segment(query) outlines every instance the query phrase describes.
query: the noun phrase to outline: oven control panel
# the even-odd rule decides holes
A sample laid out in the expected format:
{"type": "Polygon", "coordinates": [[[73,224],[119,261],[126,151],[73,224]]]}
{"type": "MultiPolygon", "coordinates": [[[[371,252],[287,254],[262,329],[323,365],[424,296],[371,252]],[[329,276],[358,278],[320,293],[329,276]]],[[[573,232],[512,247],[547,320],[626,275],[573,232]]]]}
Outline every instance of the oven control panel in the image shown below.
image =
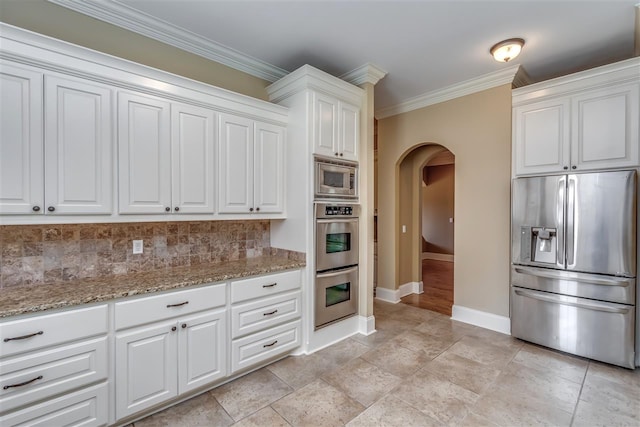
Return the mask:
{"type": "Polygon", "coordinates": [[[316,212],[316,218],[348,217],[356,218],[359,217],[360,210],[360,206],[356,204],[346,204],[324,203],[317,203],[315,208],[316,212]]]}

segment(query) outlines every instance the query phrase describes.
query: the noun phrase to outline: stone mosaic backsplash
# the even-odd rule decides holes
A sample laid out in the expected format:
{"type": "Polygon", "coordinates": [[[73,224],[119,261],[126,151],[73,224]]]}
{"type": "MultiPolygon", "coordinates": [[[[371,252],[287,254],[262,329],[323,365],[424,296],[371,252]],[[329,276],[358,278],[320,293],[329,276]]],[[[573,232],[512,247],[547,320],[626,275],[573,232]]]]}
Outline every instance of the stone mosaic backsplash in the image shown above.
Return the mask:
{"type": "Polygon", "coordinates": [[[249,221],[208,221],[184,222],[130,223],[0,226],[0,288],[26,284],[40,284],[155,270],[256,257],[272,254],[293,258],[304,255],[270,248],[270,221],[253,220],[249,221]],[[143,240],[143,254],[132,254],[132,240],[143,240]]]}

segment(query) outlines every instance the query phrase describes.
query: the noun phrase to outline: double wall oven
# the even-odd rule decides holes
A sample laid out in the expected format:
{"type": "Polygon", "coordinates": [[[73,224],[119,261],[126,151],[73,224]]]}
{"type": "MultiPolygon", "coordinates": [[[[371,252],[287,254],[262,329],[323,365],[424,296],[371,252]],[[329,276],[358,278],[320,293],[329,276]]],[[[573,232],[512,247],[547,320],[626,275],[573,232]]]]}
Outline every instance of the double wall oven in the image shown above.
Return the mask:
{"type": "Polygon", "coordinates": [[[344,203],[315,203],[316,241],[316,269],[315,292],[315,329],[326,326],[334,322],[356,314],[357,310],[358,274],[358,225],[360,209],[359,205],[344,203]]]}

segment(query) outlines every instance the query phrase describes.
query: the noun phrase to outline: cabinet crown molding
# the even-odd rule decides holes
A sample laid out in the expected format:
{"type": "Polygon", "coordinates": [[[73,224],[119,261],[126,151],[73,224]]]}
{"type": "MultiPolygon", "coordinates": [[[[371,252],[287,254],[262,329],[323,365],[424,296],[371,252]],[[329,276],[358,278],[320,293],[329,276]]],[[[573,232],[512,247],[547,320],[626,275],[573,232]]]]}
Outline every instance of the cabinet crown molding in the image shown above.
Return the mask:
{"type": "Polygon", "coordinates": [[[589,88],[605,87],[618,84],[627,81],[632,82],[637,82],[640,75],[640,57],[636,57],[610,64],[540,82],[512,90],[512,102],[513,106],[521,105],[533,101],[548,97],[563,95],[568,95],[589,88]]]}
{"type": "Polygon", "coordinates": [[[271,102],[277,103],[302,90],[309,89],[327,93],[343,100],[359,106],[361,104],[365,94],[364,90],[337,77],[333,76],[310,65],[304,65],[266,88],[269,98],[271,102]]]}
{"type": "Polygon", "coordinates": [[[380,80],[388,74],[388,72],[377,66],[370,63],[366,63],[359,67],[340,76],[341,79],[355,85],[359,86],[365,83],[370,83],[374,85],[380,80]]]}

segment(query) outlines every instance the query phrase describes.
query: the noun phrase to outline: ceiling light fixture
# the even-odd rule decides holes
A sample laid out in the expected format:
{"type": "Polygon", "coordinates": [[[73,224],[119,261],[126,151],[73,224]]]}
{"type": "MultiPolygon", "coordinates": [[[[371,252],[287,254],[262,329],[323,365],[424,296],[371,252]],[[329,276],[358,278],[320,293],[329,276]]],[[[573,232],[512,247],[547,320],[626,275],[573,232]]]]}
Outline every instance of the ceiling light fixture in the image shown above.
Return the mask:
{"type": "Polygon", "coordinates": [[[491,47],[490,52],[496,61],[501,62],[507,62],[513,59],[518,56],[524,44],[524,40],[521,38],[512,38],[500,42],[491,47]]]}

